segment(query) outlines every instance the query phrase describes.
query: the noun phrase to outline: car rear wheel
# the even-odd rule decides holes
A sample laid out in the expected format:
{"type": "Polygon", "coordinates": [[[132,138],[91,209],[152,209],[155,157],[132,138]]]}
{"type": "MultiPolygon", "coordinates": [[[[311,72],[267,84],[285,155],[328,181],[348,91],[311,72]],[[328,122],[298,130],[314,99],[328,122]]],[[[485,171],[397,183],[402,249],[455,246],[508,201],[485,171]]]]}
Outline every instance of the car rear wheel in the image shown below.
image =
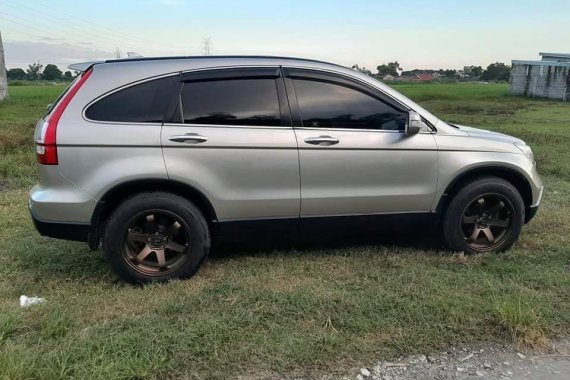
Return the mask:
{"type": "Polygon", "coordinates": [[[103,250],[108,261],[120,278],[128,282],[135,283],[161,282],[176,279],[188,278],[195,274],[206,258],[210,247],[210,238],[207,223],[200,210],[187,200],[177,195],[161,192],[149,192],[136,195],[123,202],[111,215],[106,224],[103,239],[103,250]]]}
{"type": "Polygon", "coordinates": [[[514,186],[501,178],[493,177],[485,177],[466,184],[453,198],[446,211],[443,220],[443,234],[446,245],[454,251],[461,251],[472,254],[491,252],[501,252],[510,248],[518,239],[524,220],[524,203],[520,194],[514,186]]]}

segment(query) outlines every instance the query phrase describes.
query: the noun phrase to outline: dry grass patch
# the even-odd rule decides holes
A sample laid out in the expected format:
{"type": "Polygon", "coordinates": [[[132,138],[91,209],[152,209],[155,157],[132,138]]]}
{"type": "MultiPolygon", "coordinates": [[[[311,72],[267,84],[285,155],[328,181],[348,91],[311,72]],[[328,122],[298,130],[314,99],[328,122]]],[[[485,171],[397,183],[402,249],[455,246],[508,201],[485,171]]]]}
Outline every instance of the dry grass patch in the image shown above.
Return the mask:
{"type": "Polygon", "coordinates": [[[551,344],[546,334],[545,322],[540,314],[533,306],[532,300],[522,295],[516,297],[496,302],[495,307],[496,316],[499,324],[509,332],[515,344],[520,348],[537,350],[541,351],[551,349],[551,344]]]}

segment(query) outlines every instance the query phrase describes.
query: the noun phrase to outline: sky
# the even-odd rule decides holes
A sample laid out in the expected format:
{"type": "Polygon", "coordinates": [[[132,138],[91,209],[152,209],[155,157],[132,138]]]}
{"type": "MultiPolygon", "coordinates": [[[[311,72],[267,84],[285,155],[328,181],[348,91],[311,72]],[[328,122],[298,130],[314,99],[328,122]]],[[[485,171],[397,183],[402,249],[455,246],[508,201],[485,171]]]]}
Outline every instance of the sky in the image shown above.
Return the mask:
{"type": "Polygon", "coordinates": [[[513,59],[538,59],[538,52],[570,52],[570,0],[482,0],[478,1],[444,0],[434,1],[404,0],[393,1],[375,0],[336,0],[274,1],[242,0],[238,1],[200,0],[0,0],[0,25],[8,68],[24,67],[33,62],[57,64],[61,69],[74,62],[111,58],[118,49],[123,55],[130,50],[145,56],[176,55],[202,55],[204,38],[210,37],[212,52],[216,55],[278,55],[318,59],[349,66],[356,64],[374,70],[378,65],[397,60],[404,70],[438,68],[459,69],[466,65],[480,65],[484,67],[493,62],[509,63],[513,59]]]}

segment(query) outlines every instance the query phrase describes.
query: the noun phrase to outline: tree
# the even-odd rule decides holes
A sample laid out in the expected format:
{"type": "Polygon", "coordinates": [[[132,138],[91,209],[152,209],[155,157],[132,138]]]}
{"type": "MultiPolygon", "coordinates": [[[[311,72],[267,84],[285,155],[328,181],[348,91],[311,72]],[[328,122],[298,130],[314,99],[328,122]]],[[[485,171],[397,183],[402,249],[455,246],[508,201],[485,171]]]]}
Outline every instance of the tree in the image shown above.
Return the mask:
{"type": "Polygon", "coordinates": [[[483,68],[480,66],[476,66],[470,65],[472,66],[465,66],[464,69],[464,74],[469,76],[472,77],[479,77],[481,76],[483,72],[483,68]]]}
{"type": "Polygon", "coordinates": [[[480,66],[471,66],[471,75],[476,77],[480,77],[481,76],[483,72],[483,68],[480,66]]]}
{"type": "Polygon", "coordinates": [[[383,77],[386,75],[391,75],[395,77],[399,76],[402,70],[399,63],[397,61],[393,62],[389,62],[388,64],[384,64],[377,66],[378,75],[379,77],[383,77]]]}
{"type": "Polygon", "coordinates": [[[452,78],[456,76],[457,74],[457,70],[453,69],[447,69],[443,71],[443,75],[449,78],[452,78]]]}
{"type": "Polygon", "coordinates": [[[3,47],[1,33],[0,35],[0,101],[4,99],[8,96],[7,74],[6,69],[4,55],[4,51],[3,47]]]}
{"type": "Polygon", "coordinates": [[[27,73],[28,79],[33,80],[39,80],[40,76],[41,70],[43,66],[38,62],[28,66],[27,73]]]}
{"type": "Polygon", "coordinates": [[[25,80],[26,78],[26,73],[23,69],[19,68],[14,68],[16,69],[9,69],[7,72],[7,78],[10,80],[25,80]]]}
{"type": "Polygon", "coordinates": [[[47,64],[42,74],[42,79],[47,80],[53,81],[56,80],[61,80],[62,78],[62,71],[58,69],[57,65],[51,64],[47,64]]]}
{"type": "Polygon", "coordinates": [[[510,76],[511,67],[502,63],[497,62],[489,65],[485,71],[481,74],[481,79],[485,80],[489,80],[508,81],[510,76]]]}
{"type": "Polygon", "coordinates": [[[64,76],[63,75],[64,80],[68,81],[72,81],[73,80],[73,76],[71,72],[71,71],[67,70],[69,71],[65,71],[64,76]]]}
{"type": "Polygon", "coordinates": [[[360,65],[356,64],[352,66],[352,69],[360,72],[365,74],[369,76],[373,76],[372,72],[364,67],[360,67],[358,66],[360,65]]]}

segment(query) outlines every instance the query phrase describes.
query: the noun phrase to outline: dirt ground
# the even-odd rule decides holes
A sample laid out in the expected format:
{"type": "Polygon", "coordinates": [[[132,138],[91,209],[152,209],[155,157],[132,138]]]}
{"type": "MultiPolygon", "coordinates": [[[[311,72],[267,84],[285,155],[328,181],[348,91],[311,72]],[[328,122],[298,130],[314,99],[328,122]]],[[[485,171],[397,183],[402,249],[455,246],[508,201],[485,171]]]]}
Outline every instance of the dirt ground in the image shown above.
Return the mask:
{"type": "Polygon", "coordinates": [[[381,361],[359,370],[354,375],[343,378],[360,380],[367,379],[396,380],[417,379],[474,379],[478,378],[487,379],[499,379],[503,380],[512,379],[542,379],[555,380],[570,379],[570,338],[565,338],[552,343],[552,349],[545,353],[518,350],[512,346],[487,346],[455,349],[432,355],[417,355],[402,357],[392,361],[381,361]]]}

